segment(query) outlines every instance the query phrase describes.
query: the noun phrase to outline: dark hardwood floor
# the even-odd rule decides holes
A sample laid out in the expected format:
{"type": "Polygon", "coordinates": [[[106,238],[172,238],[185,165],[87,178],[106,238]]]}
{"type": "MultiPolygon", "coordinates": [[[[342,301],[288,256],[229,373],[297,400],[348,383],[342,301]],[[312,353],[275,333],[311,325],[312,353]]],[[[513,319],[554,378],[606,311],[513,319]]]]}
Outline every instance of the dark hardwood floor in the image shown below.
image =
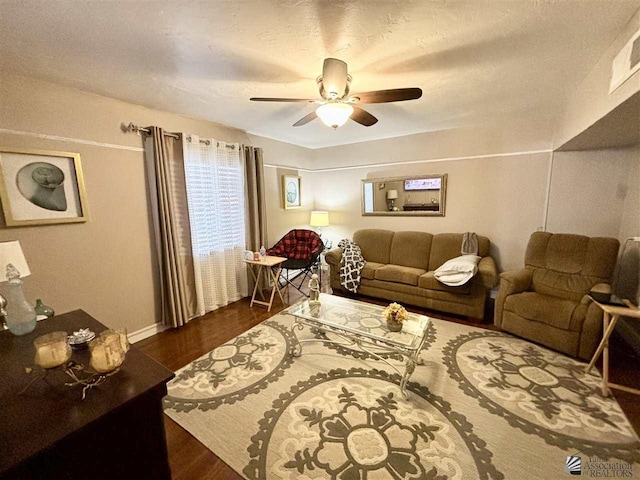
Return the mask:
{"type": "MultiPolygon", "coordinates": [[[[267,314],[265,307],[255,306],[249,309],[249,299],[243,299],[193,321],[183,328],[168,330],[137,343],[137,347],[168,368],[174,371],[274,315],[278,314],[283,308],[276,296],[272,310],[267,314]]],[[[165,416],[165,420],[169,457],[174,480],[215,480],[226,479],[239,480],[243,478],[229,467],[213,453],[172,420],[165,416]]],[[[610,375],[613,382],[636,387],[640,384],[640,359],[620,345],[612,349],[610,375]]],[[[615,390],[614,394],[636,431],[640,431],[640,398],[632,394],[615,390]]],[[[428,311],[418,308],[408,308],[413,311],[428,314],[434,317],[479,327],[493,329],[493,324],[486,321],[482,324],[461,318],[428,311]]],[[[302,299],[302,295],[290,288],[285,298],[291,304],[302,299]]],[[[363,297],[358,297],[374,303],[384,304],[389,303],[363,297]]],[[[328,291],[328,287],[323,281],[323,291],[328,291]]]]}

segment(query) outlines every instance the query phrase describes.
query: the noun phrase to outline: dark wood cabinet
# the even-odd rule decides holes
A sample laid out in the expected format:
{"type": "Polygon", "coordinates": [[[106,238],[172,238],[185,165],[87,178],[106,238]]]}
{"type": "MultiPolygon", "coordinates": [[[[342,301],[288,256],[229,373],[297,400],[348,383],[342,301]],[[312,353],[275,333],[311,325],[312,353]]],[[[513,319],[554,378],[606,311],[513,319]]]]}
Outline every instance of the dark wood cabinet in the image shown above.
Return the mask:
{"type": "MultiPolygon", "coordinates": [[[[97,333],[107,328],[82,310],[78,310],[39,322],[34,332],[19,338],[6,331],[0,333],[0,478],[9,480],[26,479],[96,479],[147,479],[162,480],[171,478],[163,420],[162,399],[166,394],[166,383],[173,377],[173,373],[134,347],[129,352],[120,370],[99,387],[89,391],[85,400],[81,401],[81,388],[63,386],[68,378],[61,372],[53,371],[46,381],[37,379],[25,393],[19,394],[32,378],[25,372],[25,367],[33,363],[34,352],[33,341],[36,337],[49,332],[62,330],[71,333],[81,328],[89,328],[97,333]]],[[[74,358],[88,366],[89,352],[74,352],[74,358]]]]}
{"type": "Polygon", "coordinates": [[[403,211],[439,211],[441,205],[430,203],[426,203],[424,204],[403,204],[403,211]]]}

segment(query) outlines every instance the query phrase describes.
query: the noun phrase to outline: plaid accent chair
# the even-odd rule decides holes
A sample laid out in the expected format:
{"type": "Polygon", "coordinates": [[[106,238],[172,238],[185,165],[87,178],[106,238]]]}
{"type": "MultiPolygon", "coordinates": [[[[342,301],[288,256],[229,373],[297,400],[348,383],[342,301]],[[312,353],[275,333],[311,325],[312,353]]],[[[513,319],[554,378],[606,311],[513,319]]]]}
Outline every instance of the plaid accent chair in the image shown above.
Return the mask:
{"type": "Polygon", "coordinates": [[[292,285],[303,294],[301,288],[305,281],[312,273],[313,268],[317,266],[319,261],[320,255],[324,249],[324,245],[319,235],[315,231],[300,229],[294,229],[289,232],[278,241],[274,246],[267,250],[267,255],[274,256],[284,257],[288,259],[281,264],[282,270],[280,278],[282,286],[292,285]],[[291,278],[289,272],[293,270],[300,271],[291,278]],[[298,285],[293,282],[302,277],[298,285]]]}

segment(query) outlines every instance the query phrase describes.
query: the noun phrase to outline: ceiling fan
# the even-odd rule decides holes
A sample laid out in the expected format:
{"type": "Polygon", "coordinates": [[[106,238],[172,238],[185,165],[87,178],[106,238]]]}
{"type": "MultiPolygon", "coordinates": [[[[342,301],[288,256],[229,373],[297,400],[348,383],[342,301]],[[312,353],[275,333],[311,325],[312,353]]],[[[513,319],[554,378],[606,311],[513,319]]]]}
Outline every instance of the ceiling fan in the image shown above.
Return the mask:
{"type": "Polygon", "coordinates": [[[345,124],[349,118],[362,125],[368,127],[378,122],[377,118],[356,104],[386,103],[419,99],[422,95],[422,90],[418,88],[407,88],[373,91],[349,95],[352,77],[348,74],[347,65],[344,61],[327,57],[324,61],[322,75],[316,79],[322,100],[283,98],[274,98],[256,97],[250,98],[251,101],[274,102],[304,102],[320,104],[315,110],[293,124],[294,127],[301,126],[306,124],[318,117],[327,125],[335,129],[345,124]]]}

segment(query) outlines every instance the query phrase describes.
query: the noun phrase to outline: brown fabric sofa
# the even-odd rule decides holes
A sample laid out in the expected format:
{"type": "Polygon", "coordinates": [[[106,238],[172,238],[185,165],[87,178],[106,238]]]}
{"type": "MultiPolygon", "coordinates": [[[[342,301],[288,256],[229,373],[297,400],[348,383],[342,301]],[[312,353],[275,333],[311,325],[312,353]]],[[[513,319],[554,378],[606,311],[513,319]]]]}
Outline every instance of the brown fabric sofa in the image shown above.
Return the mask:
{"type": "Polygon", "coordinates": [[[607,290],[615,267],[619,246],[618,240],[611,238],[592,238],[577,235],[536,232],[531,236],[526,252],[524,269],[502,273],[499,292],[496,298],[494,324],[503,330],[528,339],[573,356],[590,359],[600,339],[602,326],[602,310],[590,301],[587,295],[590,289],[607,290]]]}
{"type": "MultiPolygon", "coordinates": [[[[487,291],[496,285],[498,279],[495,262],[489,255],[490,243],[487,237],[478,236],[479,256],[483,257],[478,266],[480,270],[469,283],[456,287],[450,287],[441,283],[434,278],[433,272],[445,262],[460,255],[463,234],[454,234],[450,233],[433,235],[425,232],[398,232],[376,229],[365,229],[354,232],[353,241],[360,247],[366,263],[361,274],[361,282],[358,293],[379,298],[480,319],[484,318],[484,308],[487,291]]],[[[325,258],[330,267],[330,277],[331,287],[335,290],[344,290],[340,283],[339,272],[342,254],[342,250],[337,248],[328,251],[325,258]]]]}

